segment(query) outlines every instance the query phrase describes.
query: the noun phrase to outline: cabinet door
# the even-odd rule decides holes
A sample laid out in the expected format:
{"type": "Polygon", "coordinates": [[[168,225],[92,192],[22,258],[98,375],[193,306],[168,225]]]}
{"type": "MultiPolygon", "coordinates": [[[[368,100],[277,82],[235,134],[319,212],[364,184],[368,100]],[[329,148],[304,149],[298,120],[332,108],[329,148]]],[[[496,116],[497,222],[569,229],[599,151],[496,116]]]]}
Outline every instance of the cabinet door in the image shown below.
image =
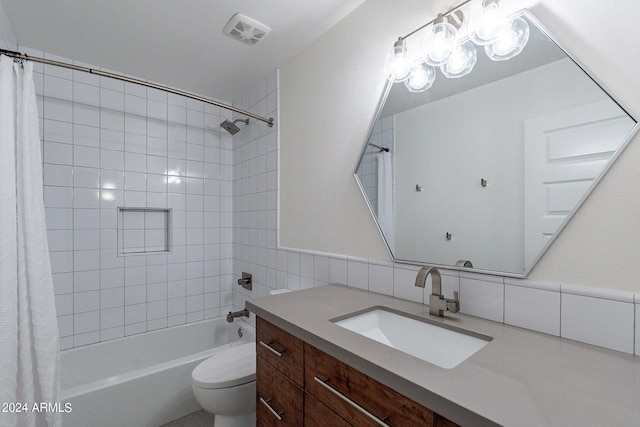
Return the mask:
{"type": "Polygon", "coordinates": [[[332,357],[310,345],[305,343],[305,389],[334,411],[341,417],[351,424],[359,427],[388,425],[396,427],[407,426],[431,426],[433,422],[433,412],[364,374],[332,357]]]}
{"type": "Polygon", "coordinates": [[[256,322],[256,349],[258,356],[262,357],[300,387],[304,387],[303,360],[303,341],[275,326],[258,316],[256,322]]]}
{"type": "Polygon", "coordinates": [[[309,393],[305,393],[304,399],[304,426],[307,427],[353,427],[329,408],[309,393]]]}
{"type": "Polygon", "coordinates": [[[303,391],[276,369],[261,357],[258,356],[256,370],[256,385],[257,391],[256,414],[258,427],[284,426],[299,427],[303,425],[303,391]]]}

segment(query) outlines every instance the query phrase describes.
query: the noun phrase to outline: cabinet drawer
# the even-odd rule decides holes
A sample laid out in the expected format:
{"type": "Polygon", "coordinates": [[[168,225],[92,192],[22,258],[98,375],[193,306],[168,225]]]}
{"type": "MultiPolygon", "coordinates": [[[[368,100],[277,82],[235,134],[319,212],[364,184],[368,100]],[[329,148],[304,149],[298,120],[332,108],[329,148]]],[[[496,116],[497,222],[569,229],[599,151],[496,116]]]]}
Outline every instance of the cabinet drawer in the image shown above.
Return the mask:
{"type": "Polygon", "coordinates": [[[262,357],[300,387],[303,387],[304,376],[303,369],[303,341],[297,338],[257,316],[256,323],[256,349],[258,356],[262,357]]]}
{"type": "Polygon", "coordinates": [[[306,390],[335,411],[340,416],[351,424],[359,426],[382,426],[387,425],[395,427],[406,426],[431,426],[433,422],[433,412],[355,369],[343,363],[310,345],[305,343],[305,386],[306,390]]]}
{"type": "Polygon", "coordinates": [[[256,381],[257,392],[256,413],[257,427],[286,426],[298,427],[303,425],[303,391],[261,357],[257,356],[256,381]]]}
{"type": "Polygon", "coordinates": [[[305,393],[304,399],[304,427],[350,427],[352,426],[329,408],[309,393],[305,393]]]}

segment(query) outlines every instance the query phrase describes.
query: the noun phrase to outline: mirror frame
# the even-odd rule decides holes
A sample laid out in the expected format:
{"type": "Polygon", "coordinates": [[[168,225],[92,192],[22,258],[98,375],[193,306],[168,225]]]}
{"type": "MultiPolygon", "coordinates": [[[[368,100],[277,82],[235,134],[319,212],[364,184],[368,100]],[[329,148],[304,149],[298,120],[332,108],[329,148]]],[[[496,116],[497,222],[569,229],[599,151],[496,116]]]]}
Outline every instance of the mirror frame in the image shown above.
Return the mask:
{"type": "Polygon", "coordinates": [[[572,61],[612,100],[635,122],[628,134],[584,194],[565,218],[554,233],[540,250],[538,254],[529,265],[524,265],[522,273],[509,272],[434,263],[427,261],[420,262],[413,260],[400,259],[395,257],[383,232],[374,209],[371,204],[364,187],[358,175],[359,167],[368,147],[368,143],[373,133],[374,126],[379,120],[389,94],[394,85],[393,81],[387,81],[385,86],[367,136],[360,156],[353,174],[386,248],[392,260],[398,263],[414,265],[424,265],[433,266],[444,269],[505,276],[506,277],[525,278],[544,255],[582,206],[585,201],[607,173],[640,129],[640,123],[637,115],[625,104],[569,50],[564,46],[557,39],[526,7],[515,13],[514,16],[524,16],[532,23],[572,61]]]}

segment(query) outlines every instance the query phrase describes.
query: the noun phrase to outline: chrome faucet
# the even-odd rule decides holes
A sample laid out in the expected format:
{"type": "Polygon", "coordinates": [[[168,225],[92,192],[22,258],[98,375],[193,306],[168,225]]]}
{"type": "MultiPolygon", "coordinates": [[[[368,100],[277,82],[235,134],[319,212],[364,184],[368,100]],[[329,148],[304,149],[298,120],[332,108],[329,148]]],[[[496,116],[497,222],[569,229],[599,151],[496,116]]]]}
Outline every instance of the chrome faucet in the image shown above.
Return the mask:
{"type": "Polygon", "coordinates": [[[239,317],[246,316],[244,317],[249,317],[249,311],[246,309],[243,310],[235,312],[229,312],[226,317],[226,321],[230,323],[233,322],[234,318],[239,317]]]}
{"type": "Polygon", "coordinates": [[[457,291],[454,292],[454,299],[445,299],[442,293],[441,278],[439,270],[434,267],[422,267],[416,276],[415,286],[423,288],[425,287],[427,277],[431,274],[432,280],[432,292],[429,298],[429,312],[431,315],[444,316],[444,311],[450,311],[454,313],[458,312],[460,307],[459,297],[457,291]]]}

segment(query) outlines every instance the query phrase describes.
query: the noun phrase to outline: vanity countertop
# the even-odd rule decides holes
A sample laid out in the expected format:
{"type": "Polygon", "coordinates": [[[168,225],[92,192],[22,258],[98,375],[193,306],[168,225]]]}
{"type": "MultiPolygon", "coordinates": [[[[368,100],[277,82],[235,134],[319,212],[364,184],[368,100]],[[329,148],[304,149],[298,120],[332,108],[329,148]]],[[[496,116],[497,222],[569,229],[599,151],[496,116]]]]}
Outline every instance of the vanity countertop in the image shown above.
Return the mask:
{"type": "Polygon", "coordinates": [[[601,348],[465,315],[447,313],[445,319],[428,315],[428,306],[384,295],[339,285],[330,285],[248,300],[245,306],[255,314],[348,364],[462,426],[640,426],[640,357],[601,348]],[[369,308],[375,306],[387,307],[480,333],[494,338],[489,344],[454,368],[444,369],[352,332],[332,323],[331,319],[369,308]]]}

